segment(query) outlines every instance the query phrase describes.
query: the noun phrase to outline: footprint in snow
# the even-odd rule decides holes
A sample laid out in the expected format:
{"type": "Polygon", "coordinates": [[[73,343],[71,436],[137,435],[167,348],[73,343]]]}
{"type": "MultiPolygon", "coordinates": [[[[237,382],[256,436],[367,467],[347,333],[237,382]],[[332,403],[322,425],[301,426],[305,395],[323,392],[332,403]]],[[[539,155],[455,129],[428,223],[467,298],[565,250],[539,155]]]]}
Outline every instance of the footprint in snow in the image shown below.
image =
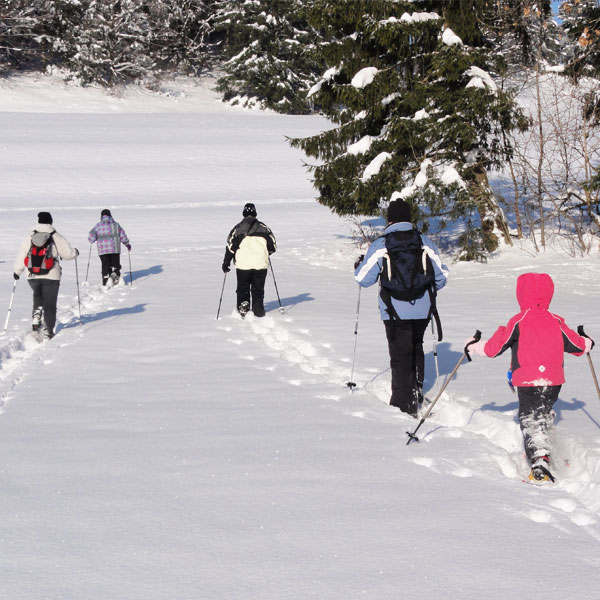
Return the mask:
{"type": "Polygon", "coordinates": [[[429,469],[435,472],[439,472],[436,467],[436,463],[434,459],[425,457],[412,457],[410,460],[415,464],[429,469]]]}
{"type": "Polygon", "coordinates": [[[552,516],[549,512],[542,510],[536,509],[532,509],[522,514],[528,518],[535,522],[542,523],[550,523],[552,520],[552,516]]]}

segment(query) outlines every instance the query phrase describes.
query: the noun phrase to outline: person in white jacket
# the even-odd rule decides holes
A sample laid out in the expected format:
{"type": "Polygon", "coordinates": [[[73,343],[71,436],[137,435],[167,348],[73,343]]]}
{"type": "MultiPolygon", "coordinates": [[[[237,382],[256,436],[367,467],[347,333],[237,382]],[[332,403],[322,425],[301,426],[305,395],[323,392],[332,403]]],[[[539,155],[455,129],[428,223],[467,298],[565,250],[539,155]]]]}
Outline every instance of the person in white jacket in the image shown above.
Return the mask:
{"type": "Polygon", "coordinates": [[[80,253],[52,226],[53,220],[50,212],[39,212],[38,217],[38,222],[34,227],[32,232],[24,239],[14,263],[14,279],[18,280],[25,269],[28,268],[28,282],[33,291],[32,329],[36,331],[40,330],[42,321],[44,322],[43,335],[50,340],[53,336],[56,319],[57,301],[62,271],[59,260],[70,260],[76,258],[80,253]],[[32,240],[37,243],[49,240],[45,258],[40,267],[33,267],[35,260],[31,256],[32,240]]]}
{"type": "Polygon", "coordinates": [[[229,234],[222,269],[226,274],[230,269],[230,265],[232,258],[235,262],[237,281],[237,310],[243,318],[250,309],[256,317],[265,317],[264,300],[264,288],[270,256],[276,251],[276,240],[271,230],[263,223],[257,219],[257,212],[254,204],[248,202],[243,209],[243,220],[235,226],[229,234]]]}

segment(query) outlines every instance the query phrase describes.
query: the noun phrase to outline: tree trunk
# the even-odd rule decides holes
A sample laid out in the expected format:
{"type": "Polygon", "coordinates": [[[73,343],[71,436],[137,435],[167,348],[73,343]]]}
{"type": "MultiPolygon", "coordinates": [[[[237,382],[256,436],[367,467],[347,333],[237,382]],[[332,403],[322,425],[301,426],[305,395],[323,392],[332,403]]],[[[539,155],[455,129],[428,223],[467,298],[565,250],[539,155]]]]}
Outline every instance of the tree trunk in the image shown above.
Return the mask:
{"type": "Polygon", "coordinates": [[[487,174],[481,166],[477,165],[472,172],[474,177],[470,185],[470,192],[472,197],[475,201],[480,217],[481,222],[482,238],[485,250],[488,252],[494,252],[499,246],[501,238],[508,245],[513,246],[508,225],[503,211],[496,200],[489,185],[487,174]]]}

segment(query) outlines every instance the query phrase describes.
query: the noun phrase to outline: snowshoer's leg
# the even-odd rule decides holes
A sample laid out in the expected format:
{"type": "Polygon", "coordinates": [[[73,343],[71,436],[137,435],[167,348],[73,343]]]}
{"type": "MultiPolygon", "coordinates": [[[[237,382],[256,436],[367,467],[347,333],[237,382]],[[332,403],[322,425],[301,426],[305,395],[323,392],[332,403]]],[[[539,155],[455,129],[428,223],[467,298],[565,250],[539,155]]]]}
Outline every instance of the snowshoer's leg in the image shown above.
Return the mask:
{"type": "Polygon", "coordinates": [[[262,269],[260,270],[252,270],[251,275],[251,296],[252,300],[251,305],[254,316],[259,317],[265,317],[264,300],[264,290],[267,273],[267,269],[262,269]]]}
{"type": "Polygon", "coordinates": [[[102,285],[106,286],[110,277],[111,270],[110,267],[110,254],[103,254],[99,256],[101,261],[102,285]]]}
{"type": "Polygon", "coordinates": [[[54,337],[54,330],[56,321],[57,305],[57,300],[59,291],[60,281],[58,280],[43,280],[42,292],[43,294],[43,300],[44,332],[45,337],[50,338],[54,337]]]}
{"type": "Polygon", "coordinates": [[[32,322],[32,329],[35,331],[39,330],[42,321],[43,303],[42,284],[42,280],[36,279],[29,279],[28,281],[33,293],[32,322]]]}
{"type": "Polygon", "coordinates": [[[551,454],[551,448],[547,433],[548,427],[552,420],[552,409],[562,386],[557,386],[546,386],[518,387],[519,409],[519,421],[524,440],[524,446],[528,462],[533,467],[539,464],[548,470],[545,464],[549,465],[551,454]]]}
{"type": "Polygon", "coordinates": [[[425,318],[417,320],[390,320],[384,321],[388,343],[392,381],[392,391],[390,405],[399,407],[401,411],[416,417],[418,406],[418,389],[417,372],[419,365],[422,373],[424,363],[423,344],[423,337],[428,322],[425,318]]]}
{"type": "Polygon", "coordinates": [[[237,294],[237,300],[236,304],[238,312],[244,316],[248,311],[250,307],[250,294],[251,272],[250,270],[236,269],[237,283],[236,296],[237,294]]]}

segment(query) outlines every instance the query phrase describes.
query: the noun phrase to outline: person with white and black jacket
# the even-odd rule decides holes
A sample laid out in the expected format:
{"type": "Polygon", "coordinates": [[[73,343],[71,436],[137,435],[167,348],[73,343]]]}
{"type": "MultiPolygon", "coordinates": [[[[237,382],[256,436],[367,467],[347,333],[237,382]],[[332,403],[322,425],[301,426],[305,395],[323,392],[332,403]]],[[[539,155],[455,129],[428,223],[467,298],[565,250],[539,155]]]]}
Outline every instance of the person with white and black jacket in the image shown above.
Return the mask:
{"type": "Polygon", "coordinates": [[[276,240],[271,230],[263,223],[257,219],[257,212],[254,204],[248,202],[243,209],[243,220],[234,227],[229,234],[222,269],[225,273],[229,272],[232,258],[235,262],[237,281],[237,310],[243,318],[250,309],[256,317],[265,317],[264,300],[264,288],[269,262],[269,256],[276,251],[276,240]]]}
{"type": "Polygon", "coordinates": [[[410,300],[399,300],[387,294],[384,286],[380,285],[379,304],[381,318],[384,322],[390,357],[392,394],[389,404],[416,418],[418,410],[418,403],[423,400],[424,362],[423,337],[435,307],[433,303],[436,293],[447,283],[448,269],[442,262],[438,249],[428,237],[415,231],[411,219],[411,209],[408,203],[399,198],[390,202],[387,213],[388,225],[383,235],[372,243],[365,256],[360,256],[355,263],[355,279],[361,287],[368,287],[383,279],[389,267],[389,256],[386,244],[387,238],[410,239],[417,236],[416,243],[421,252],[424,261],[430,265],[432,285],[431,293],[425,293],[420,297],[410,300]]]}
{"type": "Polygon", "coordinates": [[[50,212],[39,212],[38,217],[38,222],[34,227],[32,232],[24,239],[14,263],[14,279],[18,280],[21,274],[26,268],[26,263],[32,243],[32,237],[37,235],[43,237],[51,236],[51,241],[49,247],[49,253],[53,258],[53,264],[47,273],[41,274],[28,272],[28,282],[33,291],[32,329],[36,331],[41,329],[42,318],[44,323],[43,333],[45,337],[49,339],[53,337],[56,320],[57,301],[62,271],[60,260],[69,260],[74,259],[79,255],[79,251],[70,244],[53,226],[53,220],[50,212]]]}

